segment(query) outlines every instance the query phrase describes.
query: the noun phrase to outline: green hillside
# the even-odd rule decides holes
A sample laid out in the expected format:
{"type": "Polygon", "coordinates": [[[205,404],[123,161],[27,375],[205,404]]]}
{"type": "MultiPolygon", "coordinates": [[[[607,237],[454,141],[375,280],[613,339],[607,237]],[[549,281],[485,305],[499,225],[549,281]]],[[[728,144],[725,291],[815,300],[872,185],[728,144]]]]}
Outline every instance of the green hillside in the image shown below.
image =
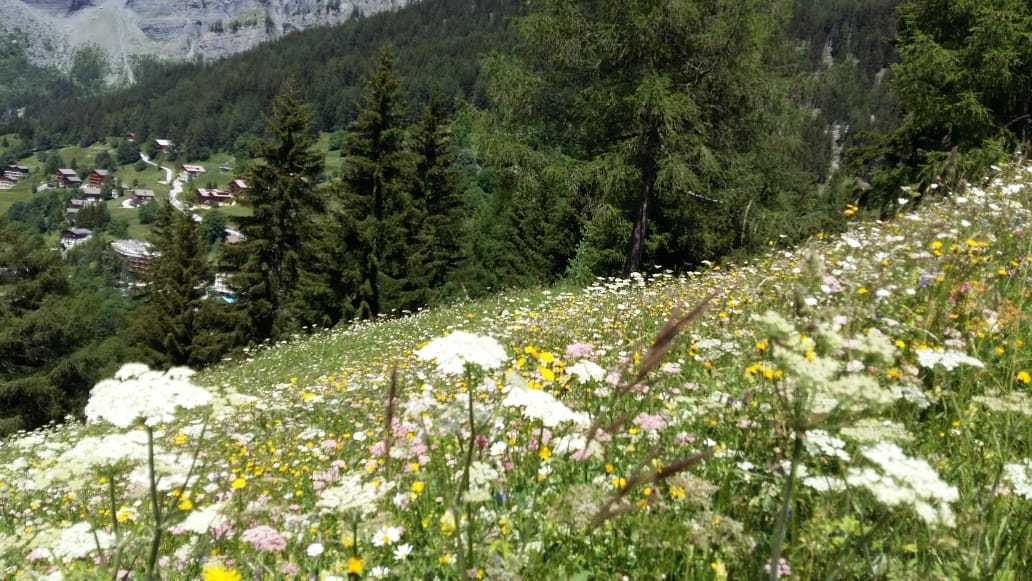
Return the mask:
{"type": "Polygon", "coordinates": [[[1032,398],[1032,325],[1032,165],[1008,165],[991,182],[908,212],[909,197],[894,222],[854,222],[842,236],[819,235],[799,248],[779,248],[753,260],[675,276],[665,272],[599,281],[584,290],[528,290],[420,313],[404,319],[364,322],[263,347],[185,381],[182,376],[131,378],[94,390],[95,401],[125,392],[121,407],[87,406],[92,424],[73,423],[4,441],[0,448],[0,572],[24,579],[58,566],[76,578],[110,577],[120,567],[143,573],[151,554],[153,501],[165,505],[155,560],[165,578],[244,579],[283,577],[504,578],[759,578],[774,554],[780,571],[795,578],[960,578],[972,572],[1013,580],[1032,567],[1028,522],[1032,516],[1032,398]],[[150,500],[145,433],[131,415],[148,407],[147,386],[161,386],[160,404],[190,408],[170,417],[152,410],[159,482],[150,500]],[[456,376],[441,370],[450,358],[477,362],[456,376]],[[458,330],[481,335],[480,339],[434,341],[458,330]],[[215,395],[209,406],[193,384],[215,395]],[[436,367],[422,348],[437,349],[436,367]],[[125,419],[126,435],[109,424],[125,419]]]}

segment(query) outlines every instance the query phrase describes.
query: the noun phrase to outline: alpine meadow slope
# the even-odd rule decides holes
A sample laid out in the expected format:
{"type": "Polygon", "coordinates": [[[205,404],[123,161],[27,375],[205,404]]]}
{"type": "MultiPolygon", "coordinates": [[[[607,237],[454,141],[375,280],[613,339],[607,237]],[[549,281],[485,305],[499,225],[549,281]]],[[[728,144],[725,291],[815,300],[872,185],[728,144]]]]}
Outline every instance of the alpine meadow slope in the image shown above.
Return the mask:
{"type": "Polygon", "coordinates": [[[74,421],[0,442],[0,573],[7,578],[113,578],[123,571],[172,579],[373,578],[753,578],[1019,578],[1032,568],[1032,423],[1032,322],[1032,163],[1017,159],[980,185],[917,204],[905,190],[893,221],[864,221],[852,206],[845,211],[855,221],[844,235],[818,235],[798,248],[778,247],[755,259],[677,276],[661,271],[625,279],[602,279],[582,291],[530,290],[279,341],[196,375],[180,369],[164,374],[131,365],[93,391],[85,423],[74,421]],[[132,394],[117,414],[103,403],[132,394]]]}

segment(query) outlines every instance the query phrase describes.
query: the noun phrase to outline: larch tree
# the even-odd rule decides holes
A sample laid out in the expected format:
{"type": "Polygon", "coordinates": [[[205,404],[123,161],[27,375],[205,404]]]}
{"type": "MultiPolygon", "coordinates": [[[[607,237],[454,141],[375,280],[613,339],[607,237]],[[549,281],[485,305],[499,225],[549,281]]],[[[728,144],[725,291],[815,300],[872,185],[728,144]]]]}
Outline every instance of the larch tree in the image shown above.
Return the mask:
{"type": "Polygon", "coordinates": [[[621,3],[590,0],[543,0],[517,25],[523,41],[513,59],[494,65],[500,111],[527,125],[540,144],[562,144],[563,152],[582,162],[578,187],[592,198],[592,214],[610,222],[618,215],[629,233],[623,249],[622,272],[626,276],[641,269],[645,261],[689,261],[695,249],[707,247],[703,222],[715,218],[714,227],[723,228],[737,210],[724,193],[731,191],[739,152],[752,148],[762,125],[755,121],[771,75],[764,72],[763,59],[781,4],[751,0],[629,0],[621,3]],[[614,211],[597,208],[601,203],[614,211]]]}

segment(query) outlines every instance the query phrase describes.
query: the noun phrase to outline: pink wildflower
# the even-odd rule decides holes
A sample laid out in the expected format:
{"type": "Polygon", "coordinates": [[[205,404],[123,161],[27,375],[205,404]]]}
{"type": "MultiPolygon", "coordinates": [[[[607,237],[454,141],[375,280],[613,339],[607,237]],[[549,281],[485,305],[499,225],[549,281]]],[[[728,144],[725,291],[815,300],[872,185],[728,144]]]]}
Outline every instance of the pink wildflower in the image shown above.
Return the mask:
{"type": "Polygon", "coordinates": [[[570,344],[566,348],[565,353],[568,358],[589,358],[594,356],[594,349],[592,345],[578,342],[570,344]]]}
{"type": "Polygon", "coordinates": [[[244,532],[241,537],[243,541],[251,545],[256,549],[260,551],[265,551],[276,552],[284,550],[288,544],[286,540],[277,530],[265,525],[259,525],[244,532]]]}

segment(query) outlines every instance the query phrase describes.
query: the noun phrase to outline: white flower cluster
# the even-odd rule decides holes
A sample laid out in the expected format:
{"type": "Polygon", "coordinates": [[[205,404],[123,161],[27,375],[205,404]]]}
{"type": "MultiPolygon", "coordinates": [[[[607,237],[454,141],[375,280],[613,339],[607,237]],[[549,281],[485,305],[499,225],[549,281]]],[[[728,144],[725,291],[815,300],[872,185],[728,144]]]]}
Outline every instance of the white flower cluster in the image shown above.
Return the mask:
{"type": "Polygon", "coordinates": [[[592,361],[582,360],[572,366],[568,369],[569,373],[578,379],[582,383],[602,381],[606,376],[606,370],[592,361]]]}
{"type": "Polygon", "coordinates": [[[195,534],[202,534],[207,533],[210,529],[219,527],[226,523],[226,519],[221,512],[223,504],[214,504],[201,509],[192,511],[183,522],[173,528],[173,532],[189,532],[195,534]]]}
{"type": "Polygon", "coordinates": [[[464,502],[487,502],[490,498],[490,491],[492,483],[498,480],[498,472],[489,464],[482,462],[474,462],[470,465],[469,480],[469,487],[463,498],[464,502]]]}
{"type": "Polygon", "coordinates": [[[142,462],[147,459],[147,435],[141,429],[133,432],[112,434],[102,437],[88,436],[78,441],[74,447],[66,451],[57,459],[54,476],[58,478],[75,478],[83,476],[98,468],[112,467],[124,462],[133,463],[142,462]]]}
{"type": "Polygon", "coordinates": [[[57,530],[51,529],[45,530],[32,540],[31,545],[45,551],[54,558],[65,562],[83,558],[96,551],[99,542],[101,549],[110,549],[114,544],[114,536],[102,530],[95,530],[88,522],[79,522],[66,528],[57,530]]]}
{"type": "Polygon", "coordinates": [[[513,385],[503,403],[504,406],[523,408],[522,414],[528,418],[540,420],[547,427],[555,427],[564,422],[571,422],[577,425],[586,425],[589,421],[588,414],[580,412],[575,412],[546,391],[530,389],[521,385],[513,385]]]}
{"type": "Polygon", "coordinates": [[[847,483],[853,486],[866,488],[881,502],[890,507],[910,505],[923,520],[930,524],[951,527],[955,525],[954,517],[950,504],[958,500],[959,494],[957,488],[946,484],[926,461],[909,457],[895,444],[883,442],[862,450],[863,455],[880,468],[851,469],[846,476],[847,483]]]}
{"type": "Polygon", "coordinates": [[[1003,477],[1009,484],[1014,494],[1022,497],[1027,500],[1032,500],[1032,459],[1027,459],[1023,462],[1004,465],[1003,477]]]}
{"type": "Polygon", "coordinates": [[[822,430],[812,430],[806,433],[805,442],[806,449],[810,454],[832,458],[837,458],[844,461],[850,461],[850,455],[845,450],[846,442],[822,430]]]}
{"type": "Polygon", "coordinates": [[[372,514],[376,509],[375,504],[391,487],[385,484],[378,485],[371,483],[363,483],[361,474],[353,474],[342,478],[337,485],[324,491],[321,496],[318,505],[324,513],[356,511],[364,515],[372,514]]]}
{"type": "Polygon", "coordinates": [[[918,363],[922,368],[933,369],[938,366],[943,368],[948,371],[952,371],[961,365],[965,365],[980,368],[984,368],[983,362],[966,354],[953,350],[946,350],[942,351],[929,349],[922,350],[917,353],[918,363]]]}
{"type": "Polygon", "coordinates": [[[186,368],[174,368],[166,372],[154,371],[141,364],[127,364],[116,373],[115,378],[100,382],[92,390],[84,412],[90,421],[104,420],[118,427],[127,428],[141,419],[147,426],[155,426],[172,420],[178,408],[191,409],[209,404],[212,399],[211,393],[189,381],[194,372],[186,368]]]}
{"type": "Polygon", "coordinates": [[[435,363],[439,373],[446,375],[460,375],[464,373],[465,367],[468,364],[487,370],[499,368],[507,361],[508,356],[503,346],[494,338],[461,331],[455,331],[444,337],[436,338],[415,353],[418,359],[435,363]]]}

